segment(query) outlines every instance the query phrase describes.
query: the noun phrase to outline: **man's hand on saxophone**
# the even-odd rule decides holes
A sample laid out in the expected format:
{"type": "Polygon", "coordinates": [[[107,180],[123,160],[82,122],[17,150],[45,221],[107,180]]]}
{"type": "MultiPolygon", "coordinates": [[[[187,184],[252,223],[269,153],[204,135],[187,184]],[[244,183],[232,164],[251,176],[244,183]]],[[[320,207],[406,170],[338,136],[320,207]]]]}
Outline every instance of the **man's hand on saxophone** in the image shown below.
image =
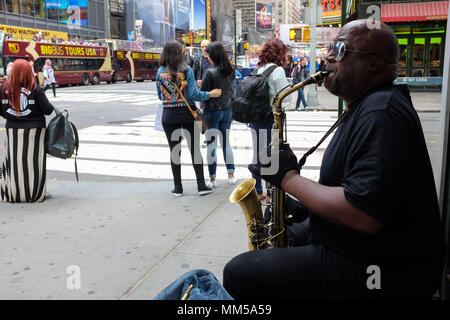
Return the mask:
{"type": "Polygon", "coordinates": [[[292,171],[299,175],[300,169],[297,158],[293,152],[288,144],[284,144],[280,150],[273,150],[269,149],[267,152],[270,162],[266,164],[252,164],[248,165],[248,169],[254,174],[260,177],[274,186],[281,188],[282,181],[284,177],[289,171],[292,171]]]}

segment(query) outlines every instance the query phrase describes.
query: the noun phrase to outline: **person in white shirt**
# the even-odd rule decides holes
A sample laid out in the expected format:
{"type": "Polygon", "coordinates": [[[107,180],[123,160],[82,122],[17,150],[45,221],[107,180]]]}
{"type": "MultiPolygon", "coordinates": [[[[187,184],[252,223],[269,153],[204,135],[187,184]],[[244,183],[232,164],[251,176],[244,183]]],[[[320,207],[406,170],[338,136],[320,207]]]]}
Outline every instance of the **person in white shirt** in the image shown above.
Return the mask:
{"type": "Polygon", "coordinates": [[[54,75],[54,70],[52,66],[51,61],[50,59],[47,59],[43,68],[44,84],[44,85],[46,91],[51,85],[54,97],[56,98],[56,90],[55,86],[56,82],[54,75]]]}

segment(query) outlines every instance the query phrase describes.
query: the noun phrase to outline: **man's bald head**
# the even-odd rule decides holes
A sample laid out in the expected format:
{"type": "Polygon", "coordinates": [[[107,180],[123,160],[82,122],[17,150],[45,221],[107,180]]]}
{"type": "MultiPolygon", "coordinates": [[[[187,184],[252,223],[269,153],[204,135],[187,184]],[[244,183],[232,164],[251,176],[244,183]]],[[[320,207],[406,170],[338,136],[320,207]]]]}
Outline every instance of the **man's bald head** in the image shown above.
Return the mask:
{"type": "Polygon", "coordinates": [[[393,81],[397,76],[397,68],[400,55],[400,51],[397,38],[391,28],[387,25],[379,21],[376,29],[371,20],[363,19],[361,20],[357,20],[347,23],[341,30],[345,32],[348,31],[348,34],[351,39],[352,49],[355,50],[372,53],[380,57],[385,61],[387,70],[393,81]]]}
{"type": "Polygon", "coordinates": [[[371,20],[354,20],[343,26],[334,42],[343,42],[346,50],[341,60],[335,60],[335,54],[334,49],[330,51],[326,58],[328,62],[327,69],[329,74],[325,81],[325,85],[330,92],[342,98],[347,102],[351,102],[384,83],[391,82],[397,77],[397,71],[399,56],[399,51],[398,40],[390,27],[383,23],[377,23],[376,27],[373,25],[371,20]]]}

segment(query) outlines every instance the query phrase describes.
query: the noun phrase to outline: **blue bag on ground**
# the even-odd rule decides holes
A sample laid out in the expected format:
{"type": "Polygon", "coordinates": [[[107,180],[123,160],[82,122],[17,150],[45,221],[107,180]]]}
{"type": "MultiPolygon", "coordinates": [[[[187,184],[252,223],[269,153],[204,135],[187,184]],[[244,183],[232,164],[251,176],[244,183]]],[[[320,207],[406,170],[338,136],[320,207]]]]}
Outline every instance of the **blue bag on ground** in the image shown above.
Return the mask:
{"type": "Polygon", "coordinates": [[[186,273],[176,280],[154,298],[154,300],[181,300],[191,284],[194,286],[186,300],[234,300],[215,277],[213,273],[209,271],[200,269],[198,270],[194,270],[186,273]]]}

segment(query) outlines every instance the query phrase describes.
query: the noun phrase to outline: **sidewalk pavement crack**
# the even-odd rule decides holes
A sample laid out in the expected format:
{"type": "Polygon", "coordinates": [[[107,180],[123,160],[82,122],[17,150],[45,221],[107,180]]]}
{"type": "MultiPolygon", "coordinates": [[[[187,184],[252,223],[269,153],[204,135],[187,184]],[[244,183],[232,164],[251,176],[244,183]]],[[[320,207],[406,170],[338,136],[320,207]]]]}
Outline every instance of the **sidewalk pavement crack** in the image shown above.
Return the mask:
{"type": "Polygon", "coordinates": [[[119,299],[124,300],[134,292],[153,272],[157,270],[160,265],[161,265],[172,256],[172,254],[176,252],[203,224],[213,215],[217,212],[220,207],[224,205],[228,198],[226,198],[219,203],[204,219],[185,236],[182,241],[169,251],[166,256],[165,256],[142,277],[119,299]]]}

